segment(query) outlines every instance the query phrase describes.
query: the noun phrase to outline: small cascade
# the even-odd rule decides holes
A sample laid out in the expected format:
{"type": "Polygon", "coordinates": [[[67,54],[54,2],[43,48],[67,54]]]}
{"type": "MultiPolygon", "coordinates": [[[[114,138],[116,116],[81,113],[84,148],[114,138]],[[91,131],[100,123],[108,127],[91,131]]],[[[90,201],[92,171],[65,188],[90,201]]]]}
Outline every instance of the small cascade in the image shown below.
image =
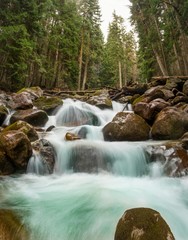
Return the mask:
{"type": "Polygon", "coordinates": [[[75,126],[86,125],[90,125],[99,126],[100,124],[100,122],[97,116],[91,111],[87,109],[87,107],[78,106],[78,103],[76,102],[72,102],[72,104],[67,104],[63,107],[61,109],[58,113],[56,117],[57,126],[65,126],[70,127],[75,126]]]}
{"type": "Polygon", "coordinates": [[[11,110],[7,109],[8,110],[8,114],[2,125],[4,126],[8,126],[10,123],[10,119],[12,115],[13,115],[15,111],[14,110],[10,111],[11,110]]]}
{"type": "Polygon", "coordinates": [[[27,169],[27,173],[30,173],[38,175],[47,175],[49,174],[49,170],[48,168],[42,159],[39,153],[38,152],[33,150],[33,154],[28,163],[27,169]]]}

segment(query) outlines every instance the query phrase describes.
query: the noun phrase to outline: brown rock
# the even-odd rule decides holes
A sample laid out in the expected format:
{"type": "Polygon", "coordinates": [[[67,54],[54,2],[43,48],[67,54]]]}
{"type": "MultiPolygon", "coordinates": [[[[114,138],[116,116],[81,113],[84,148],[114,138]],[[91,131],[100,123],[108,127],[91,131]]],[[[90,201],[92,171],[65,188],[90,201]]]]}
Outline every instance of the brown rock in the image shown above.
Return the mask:
{"type": "Polygon", "coordinates": [[[130,209],[125,212],[119,221],[116,228],[115,236],[114,240],[168,240],[175,240],[175,239],[168,225],[162,217],[159,212],[156,211],[152,209],[146,208],[133,208],[135,209],[130,209]]]}
{"type": "Polygon", "coordinates": [[[150,126],[145,122],[145,120],[136,114],[132,113],[120,112],[113,118],[112,122],[108,123],[103,129],[103,133],[105,141],[141,141],[149,139],[150,126]]]}
{"type": "Polygon", "coordinates": [[[19,121],[16,122],[5,128],[4,128],[3,132],[9,131],[12,130],[18,130],[22,132],[27,135],[27,136],[31,142],[36,141],[39,137],[36,131],[33,126],[24,121],[19,120],[19,121]]]}
{"type": "Polygon", "coordinates": [[[33,107],[33,104],[29,93],[25,92],[20,92],[22,93],[14,93],[12,96],[12,101],[9,102],[9,107],[16,110],[17,109],[29,109],[33,107]]]}
{"type": "Polygon", "coordinates": [[[0,147],[3,149],[13,165],[15,166],[17,170],[21,170],[25,171],[27,166],[28,161],[32,154],[32,151],[31,144],[27,136],[23,133],[19,131],[11,130],[13,131],[7,131],[0,134],[0,147]]]}
{"type": "Polygon", "coordinates": [[[44,126],[48,120],[48,116],[47,116],[46,112],[45,112],[41,110],[33,109],[30,109],[26,110],[21,110],[17,111],[11,116],[10,121],[11,124],[19,120],[25,121],[26,122],[34,126],[44,126]]]}
{"type": "Polygon", "coordinates": [[[152,127],[151,132],[152,138],[158,140],[168,140],[177,139],[181,137],[184,133],[185,131],[184,115],[182,111],[177,109],[177,108],[172,107],[168,107],[164,109],[158,114],[158,115],[152,127]]]}

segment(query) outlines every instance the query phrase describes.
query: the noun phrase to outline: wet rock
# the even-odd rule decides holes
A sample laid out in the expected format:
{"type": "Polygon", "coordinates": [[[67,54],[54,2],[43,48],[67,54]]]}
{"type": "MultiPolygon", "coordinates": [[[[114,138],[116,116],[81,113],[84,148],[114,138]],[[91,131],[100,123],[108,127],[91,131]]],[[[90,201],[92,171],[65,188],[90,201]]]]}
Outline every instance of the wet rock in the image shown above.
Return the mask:
{"type": "Polygon", "coordinates": [[[26,228],[26,226],[24,226],[21,220],[13,211],[4,209],[0,209],[0,239],[5,240],[24,240],[29,239],[29,234],[26,228]]]}
{"type": "Polygon", "coordinates": [[[185,126],[186,124],[184,120],[184,115],[182,111],[172,107],[168,107],[164,109],[158,114],[158,115],[152,127],[151,132],[152,138],[156,140],[164,140],[177,139],[181,137],[184,134],[185,130],[185,126]]]}
{"type": "Polygon", "coordinates": [[[78,135],[68,132],[65,134],[65,139],[66,141],[70,141],[79,140],[80,138],[78,135]]]}
{"type": "Polygon", "coordinates": [[[120,219],[117,225],[115,235],[115,240],[175,240],[175,239],[168,225],[162,217],[159,212],[149,208],[134,208],[126,211],[120,219]]]}
{"type": "Polygon", "coordinates": [[[40,174],[52,174],[54,169],[55,160],[56,156],[56,153],[52,145],[48,140],[44,139],[40,139],[32,143],[32,147],[40,156],[41,161],[43,166],[43,170],[44,168],[45,170],[46,171],[40,174]]]}
{"type": "Polygon", "coordinates": [[[162,166],[161,170],[162,170],[161,174],[166,176],[173,177],[180,177],[184,176],[188,174],[188,153],[186,149],[184,148],[184,144],[182,140],[177,140],[179,141],[172,141],[164,143],[162,143],[158,145],[153,145],[147,146],[145,150],[148,156],[148,162],[159,162],[162,166]]]}
{"type": "Polygon", "coordinates": [[[4,105],[0,105],[0,125],[2,125],[8,115],[8,110],[4,105]]]}
{"type": "Polygon", "coordinates": [[[19,131],[12,130],[12,131],[1,132],[0,137],[0,147],[3,149],[10,161],[15,167],[16,170],[26,171],[28,161],[32,154],[32,151],[31,144],[27,136],[23,133],[19,131]]]}
{"type": "Polygon", "coordinates": [[[104,157],[100,151],[96,148],[93,146],[81,145],[77,145],[72,148],[69,165],[69,169],[72,169],[74,173],[75,172],[97,173],[103,170],[109,171],[111,164],[108,162],[106,162],[104,157]]]}
{"type": "Polygon", "coordinates": [[[49,115],[55,115],[55,114],[62,105],[63,103],[62,99],[58,97],[49,97],[43,96],[41,97],[40,97],[33,102],[34,106],[35,106],[39,109],[44,111],[49,115]]]}
{"type": "Polygon", "coordinates": [[[39,137],[36,131],[33,126],[24,121],[19,120],[5,128],[4,128],[3,132],[9,131],[12,130],[18,130],[22,132],[27,135],[27,136],[31,142],[36,141],[39,137]]]}
{"type": "Polygon", "coordinates": [[[85,125],[91,125],[98,126],[100,125],[100,121],[96,115],[91,112],[86,110],[80,109],[78,107],[72,106],[70,106],[64,109],[64,110],[57,115],[57,124],[61,126],[65,126],[69,127],[85,125]]]}
{"type": "Polygon", "coordinates": [[[149,139],[150,126],[147,124],[145,120],[136,114],[132,113],[120,112],[113,118],[112,122],[108,123],[103,129],[102,132],[103,130],[104,139],[107,141],[143,141],[149,139]]]}
{"type": "Polygon", "coordinates": [[[10,121],[11,124],[19,120],[25,121],[26,122],[34,126],[41,126],[41,127],[45,125],[48,120],[48,116],[45,111],[34,109],[29,109],[27,110],[19,110],[17,111],[11,116],[10,121]]]}

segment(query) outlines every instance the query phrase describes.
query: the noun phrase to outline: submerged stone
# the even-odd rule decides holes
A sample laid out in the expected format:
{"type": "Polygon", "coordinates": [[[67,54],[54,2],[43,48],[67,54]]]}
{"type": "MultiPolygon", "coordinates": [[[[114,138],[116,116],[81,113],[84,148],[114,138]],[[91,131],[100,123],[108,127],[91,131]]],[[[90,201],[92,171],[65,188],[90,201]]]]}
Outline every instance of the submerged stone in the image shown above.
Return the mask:
{"type": "Polygon", "coordinates": [[[25,240],[29,239],[29,235],[28,231],[24,225],[21,221],[21,220],[13,211],[5,209],[1,209],[0,212],[0,239],[5,240],[25,240]]]}
{"type": "Polygon", "coordinates": [[[96,115],[91,112],[86,110],[80,109],[77,107],[73,106],[69,106],[60,113],[57,117],[57,124],[61,126],[65,126],[70,127],[74,126],[87,125],[91,125],[98,126],[100,125],[100,121],[96,115]]]}

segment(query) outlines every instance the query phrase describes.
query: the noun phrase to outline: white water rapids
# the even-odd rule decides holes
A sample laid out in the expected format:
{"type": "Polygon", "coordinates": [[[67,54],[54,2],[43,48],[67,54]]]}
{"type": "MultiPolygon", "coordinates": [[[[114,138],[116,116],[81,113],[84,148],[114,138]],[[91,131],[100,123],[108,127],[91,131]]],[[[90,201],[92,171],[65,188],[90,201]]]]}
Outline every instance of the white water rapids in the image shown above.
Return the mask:
{"type": "Polygon", "coordinates": [[[158,164],[149,164],[142,147],[151,143],[147,142],[103,142],[102,127],[113,118],[115,114],[124,108],[121,104],[114,103],[114,110],[101,110],[88,104],[77,101],[65,100],[64,105],[55,116],[51,117],[46,126],[47,127],[53,124],[55,128],[43,137],[49,140],[55,148],[57,157],[55,165],[54,174],[42,176],[38,170],[42,168],[39,157],[37,161],[31,161],[28,167],[28,174],[19,176],[3,177],[0,182],[0,208],[12,209],[19,214],[31,233],[31,240],[113,240],[116,226],[119,219],[126,209],[138,207],[148,207],[159,211],[162,216],[169,225],[174,235],[176,240],[188,240],[188,178],[170,178],[163,176],[162,165],[158,164]],[[79,173],[75,173],[70,165],[72,153],[76,160],[76,153],[75,149],[88,149],[94,158],[100,159],[110,163],[110,167],[106,169],[99,168],[97,174],[79,173]],[[66,142],[64,139],[66,132],[79,133],[82,128],[86,139],[79,140],[72,142],[66,142]],[[84,125],[71,126],[71,118],[73,122],[81,122],[85,119],[84,125]],[[95,114],[96,118],[92,118],[90,113],[95,114]]]}

